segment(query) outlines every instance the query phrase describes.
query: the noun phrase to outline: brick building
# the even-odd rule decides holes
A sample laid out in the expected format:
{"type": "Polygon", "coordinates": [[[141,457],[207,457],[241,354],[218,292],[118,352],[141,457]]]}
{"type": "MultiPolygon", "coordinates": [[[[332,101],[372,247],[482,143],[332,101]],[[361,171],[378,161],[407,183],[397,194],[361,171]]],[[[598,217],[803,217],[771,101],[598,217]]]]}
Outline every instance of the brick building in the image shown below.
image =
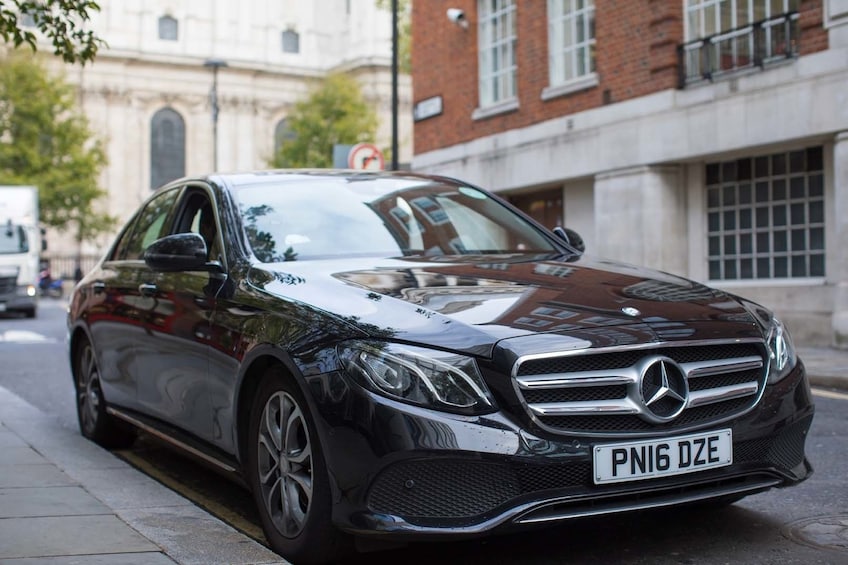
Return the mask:
{"type": "Polygon", "coordinates": [[[789,324],[801,344],[848,346],[848,3],[844,0],[431,0],[413,3],[414,169],[462,178],[498,192],[551,228],[562,223],[581,233],[591,253],[678,273],[734,292],[773,307],[789,324]]]}

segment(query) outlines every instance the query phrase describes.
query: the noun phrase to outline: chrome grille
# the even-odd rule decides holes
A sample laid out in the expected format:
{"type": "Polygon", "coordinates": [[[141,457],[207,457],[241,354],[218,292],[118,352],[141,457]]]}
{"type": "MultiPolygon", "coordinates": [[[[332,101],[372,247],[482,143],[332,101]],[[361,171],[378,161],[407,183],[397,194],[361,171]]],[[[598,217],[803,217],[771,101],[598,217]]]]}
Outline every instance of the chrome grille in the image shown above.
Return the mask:
{"type": "Polygon", "coordinates": [[[759,399],[764,388],[767,364],[762,343],[753,341],[748,343],[715,343],[620,350],[614,349],[532,355],[519,358],[512,369],[515,390],[532,418],[544,428],[552,432],[602,435],[626,434],[645,435],[659,431],[687,429],[727,420],[751,409],[759,399]],[[664,398],[649,409],[641,391],[643,375],[660,361],[666,362],[682,373],[687,389],[683,411],[669,421],[659,421],[654,412],[665,411],[664,398]]]}

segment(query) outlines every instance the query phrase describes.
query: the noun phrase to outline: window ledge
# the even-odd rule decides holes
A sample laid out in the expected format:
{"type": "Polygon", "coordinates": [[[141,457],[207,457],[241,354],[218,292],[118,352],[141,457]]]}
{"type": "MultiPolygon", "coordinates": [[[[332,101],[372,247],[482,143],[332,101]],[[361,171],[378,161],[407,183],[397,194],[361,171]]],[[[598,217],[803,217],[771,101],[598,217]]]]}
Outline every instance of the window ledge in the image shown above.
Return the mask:
{"type": "Polygon", "coordinates": [[[518,110],[519,108],[519,102],[517,98],[513,98],[506,101],[500,102],[496,104],[482,108],[477,108],[473,111],[471,116],[472,120],[482,120],[494,116],[518,110]]]}
{"type": "Polygon", "coordinates": [[[595,87],[599,84],[598,73],[591,73],[555,86],[549,86],[543,89],[541,95],[541,99],[546,101],[555,98],[583,90],[595,87]]]}
{"type": "Polygon", "coordinates": [[[826,277],[817,276],[812,277],[775,278],[769,279],[745,279],[709,280],[705,283],[709,286],[721,289],[739,288],[764,287],[777,287],[828,286],[826,277]]]}

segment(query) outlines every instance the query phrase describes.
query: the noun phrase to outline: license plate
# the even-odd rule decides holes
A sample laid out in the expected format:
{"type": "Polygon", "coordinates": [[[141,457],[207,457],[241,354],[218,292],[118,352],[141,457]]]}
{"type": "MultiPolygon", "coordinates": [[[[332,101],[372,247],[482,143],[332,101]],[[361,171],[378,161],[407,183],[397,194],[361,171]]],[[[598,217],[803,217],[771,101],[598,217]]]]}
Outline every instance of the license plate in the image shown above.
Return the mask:
{"type": "Polygon", "coordinates": [[[731,465],[732,461],[732,434],[730,429],[667,438],[598,445],[594,447],[594,484],[614,483],[683,474],[731,465]]]}

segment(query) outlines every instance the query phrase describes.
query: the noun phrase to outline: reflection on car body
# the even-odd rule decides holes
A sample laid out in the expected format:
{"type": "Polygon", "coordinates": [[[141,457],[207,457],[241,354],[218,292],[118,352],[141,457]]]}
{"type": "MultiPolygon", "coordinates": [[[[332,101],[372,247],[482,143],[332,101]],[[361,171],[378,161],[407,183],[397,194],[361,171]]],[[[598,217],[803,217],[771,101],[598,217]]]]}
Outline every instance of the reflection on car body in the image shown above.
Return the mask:
{"type": "Polygon", "coordinates": [[[412,174],[339,171],[269,171],[179,180],[155,192],[129,222],[105,256],[74,290],[69,313],[70,348],[82,434],[106,446],[127,445],[138,427],[163,438],[242,480],[252,490],[268,541],[283,556],[299,562],[326,562],[349,550],[356,535],[400,539],[477,535],[584,516],[703,501],[729,502],[753,493],[799,483],[812,473],[803,446],[813,415],[809,385],[786,330],[767,308],[678,277],[588,256],[574,232],[550,233],[496,197],[460,181],[412,174]]]}

